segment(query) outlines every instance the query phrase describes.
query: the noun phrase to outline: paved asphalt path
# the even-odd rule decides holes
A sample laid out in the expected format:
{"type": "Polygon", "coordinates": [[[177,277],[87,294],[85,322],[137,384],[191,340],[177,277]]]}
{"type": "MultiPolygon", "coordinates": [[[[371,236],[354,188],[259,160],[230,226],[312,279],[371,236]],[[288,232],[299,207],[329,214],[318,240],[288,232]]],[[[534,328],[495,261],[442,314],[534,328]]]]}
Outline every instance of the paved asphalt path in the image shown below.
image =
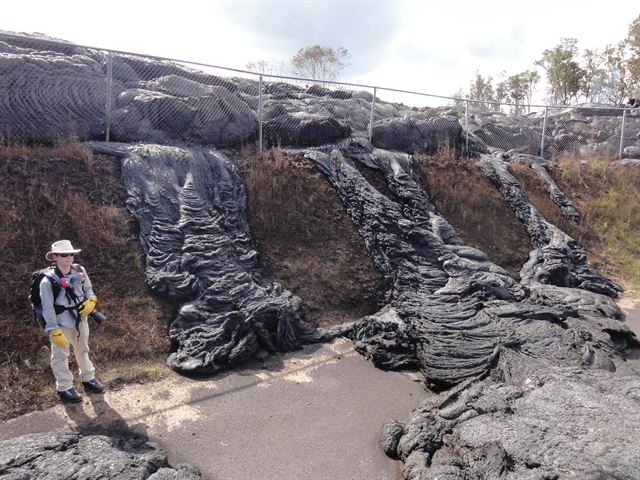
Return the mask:
{"type": "Polygon", "coordinates": [[[640,338],[640,300],[626,300],[626,299],[620,302],[620,306],[626,315],[625,323],[633,330],[638,338],[640,338]]]}
{"type": "Polygon", "coordinates": [[[74,427],[114,426],[144,434],[169,452],[169,463],[189,462],[199,467],[206,480],[390,480],[400,478],[401,464],[386,457],[380,446],[380,433],[383,422],[390,416],[404,422],[412,409],[429,395],[411,375],[378,370],[354,351],[351,342],[340,339],[329,344],[310,346],[299,352],[271,357],[266,362],[205,379],[189,379],[173,373],[160,382],[130,386],[100,395],[86,396],[82,404],[56,407],[17,418],[0,424],[0,440],[27,433],[74,427]]]}
{"type": "MultiPolygon", "coordinates": [[[[169,452],[170,463],[189,462],[199,467],[207,480],[391,480],[400,478],[401,464],[386,457],[380,447],[380,429],[385,419],[393,417],[403,422],[412,409],[429,395],[411,375],[378,370],[354,351],[350,342],[340,339],[330,344],[309,346],[299,352],[271,357],[263,364],[255,364],[206,379],[189,379],[171,372],[168,378],[156,383],[130,386],[100,395],[87,396],[82,404],[57,407],[23,416],[0,424],[0,440],[27,433],[79,427],[113,426],[144,434],[169,452]]],[[[626,314],[626,322],[640,338],[640,301],[623,300],[620,305],[626,314]]]]}

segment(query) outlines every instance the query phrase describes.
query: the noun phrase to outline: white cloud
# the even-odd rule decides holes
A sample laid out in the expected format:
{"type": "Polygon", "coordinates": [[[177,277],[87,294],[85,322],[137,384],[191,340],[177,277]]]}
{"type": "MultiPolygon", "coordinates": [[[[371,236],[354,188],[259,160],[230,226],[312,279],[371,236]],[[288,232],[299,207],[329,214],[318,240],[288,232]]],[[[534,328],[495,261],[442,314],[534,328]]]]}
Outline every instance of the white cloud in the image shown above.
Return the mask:
{"type": "Polygon", "coordinates": [[[286,63],[299,48],[317,43],[335,48],[341,45],[352,52],[352,64],[344,73],[345,80],[446,95],[467,87],[476,70],[496,78],[502,70],[511,75],[530,68],[543,51],[556,45],[562,37],[578,37],[580,48],[600,48],[625,38],[630,23],[640,12],[629,10],[627,0],[610,0],[604,4],[600,1],[544,0],[523,3],[503,0],[484,1],[462,0],[455,2],[405,0],[390,1],[325,0],[219,1],[131,1],[113,0],[103,3],[72,0],[58,3],[42,0],[25,0],[4,4],[0,29],[29,32],[36,31],[77,43],[202,62],[243,69],[247,62],[261,60],[286,63]]]}

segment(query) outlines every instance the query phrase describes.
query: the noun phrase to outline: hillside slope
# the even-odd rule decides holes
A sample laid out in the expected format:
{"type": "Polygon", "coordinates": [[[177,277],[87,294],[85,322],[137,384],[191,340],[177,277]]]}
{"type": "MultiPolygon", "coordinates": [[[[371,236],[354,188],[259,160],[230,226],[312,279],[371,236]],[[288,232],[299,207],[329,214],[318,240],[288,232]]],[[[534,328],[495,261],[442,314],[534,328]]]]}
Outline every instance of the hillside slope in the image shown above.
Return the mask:
{"type": "MultiPolygon", "coordinates": [[[[92,346],[97,365],[113,385],[162,375],[165,357],[170,351],[166,327],[175,314],[175,307],[151,296],[145,286],[142,256],[135,223],[123,209],[124,199],[118,159],[92,154],[82,147],[74,144],[51,148],[0,148],[0,247],[11,254],[3,257],[0,284],[0,337],[1,418],[8,418],[33,408],[44,408],[54,401],[49,368],[47,339],[37,329],[25,299],[31,271],[45,266],[44,254],[53,240],[67,237],[84,250],[77,260],[88,267],[100,299],[100,307],[110,319],[93,333],[92,346]]],[[[326,327],[376,312],[382,281],[335,193],[311,162],[273,149],[264,160],[246,154],[236,157],[247,188],[248,218],[264,271],[302,299],[309,320],[326,327]]],[[[468,162],[454,159],[447,151],[435,157],[415,157],[422,182],[435,204],[465,242],[487,253],[492,261],[505,268],[515,278],[531,247],[526,233],[479,170],[468,162]]],[[[637,264],[633,264],[633,239],[606,237],[608,226],[615,225],[631,234],[638,231],[638,175],[600,161],[592,164],[563,163],[555,165],[552,172],[586,216],[582,227],[563,226],[586,247],[591,258],[602,271],[624,282],[633,295],[639,282],[637,264]]],[[[556,208],[530,171],[522,168],[515,173],[527,187],[533,201],[549,219],[560,222],[556,208]]],[[[362,171],[381,192],[386,188],[378,173],[362,171]]]]}

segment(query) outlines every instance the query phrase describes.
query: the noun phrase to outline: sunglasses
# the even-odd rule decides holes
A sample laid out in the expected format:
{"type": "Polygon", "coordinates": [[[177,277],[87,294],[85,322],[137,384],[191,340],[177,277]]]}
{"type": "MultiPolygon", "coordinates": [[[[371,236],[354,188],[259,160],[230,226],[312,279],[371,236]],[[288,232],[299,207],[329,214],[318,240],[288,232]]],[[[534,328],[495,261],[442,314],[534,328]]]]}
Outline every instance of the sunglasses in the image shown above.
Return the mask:
{"type": "Polygon", "coordinates": [[[66,253],[62,254],[57,254],[57,256],[65,258],[68,257],[72,257],[76,254],[70,253],[66,253]]]}

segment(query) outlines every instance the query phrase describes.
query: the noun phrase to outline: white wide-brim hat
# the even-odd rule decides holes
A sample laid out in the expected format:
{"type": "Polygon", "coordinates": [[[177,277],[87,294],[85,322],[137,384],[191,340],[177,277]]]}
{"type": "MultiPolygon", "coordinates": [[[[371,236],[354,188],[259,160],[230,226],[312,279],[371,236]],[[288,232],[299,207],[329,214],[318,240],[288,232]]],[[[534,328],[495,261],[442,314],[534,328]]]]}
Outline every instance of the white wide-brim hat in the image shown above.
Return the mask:
{"type": "Polygon", "coordinates": [[[51,246],[51,251],[46,254],[46,259],[49,261],[54,261],[53,255],[58,254],[74,254],[79,253],[82,249],[74,249],[70,241],[68,240],[60,240],[55,242],[51,246]]]}

